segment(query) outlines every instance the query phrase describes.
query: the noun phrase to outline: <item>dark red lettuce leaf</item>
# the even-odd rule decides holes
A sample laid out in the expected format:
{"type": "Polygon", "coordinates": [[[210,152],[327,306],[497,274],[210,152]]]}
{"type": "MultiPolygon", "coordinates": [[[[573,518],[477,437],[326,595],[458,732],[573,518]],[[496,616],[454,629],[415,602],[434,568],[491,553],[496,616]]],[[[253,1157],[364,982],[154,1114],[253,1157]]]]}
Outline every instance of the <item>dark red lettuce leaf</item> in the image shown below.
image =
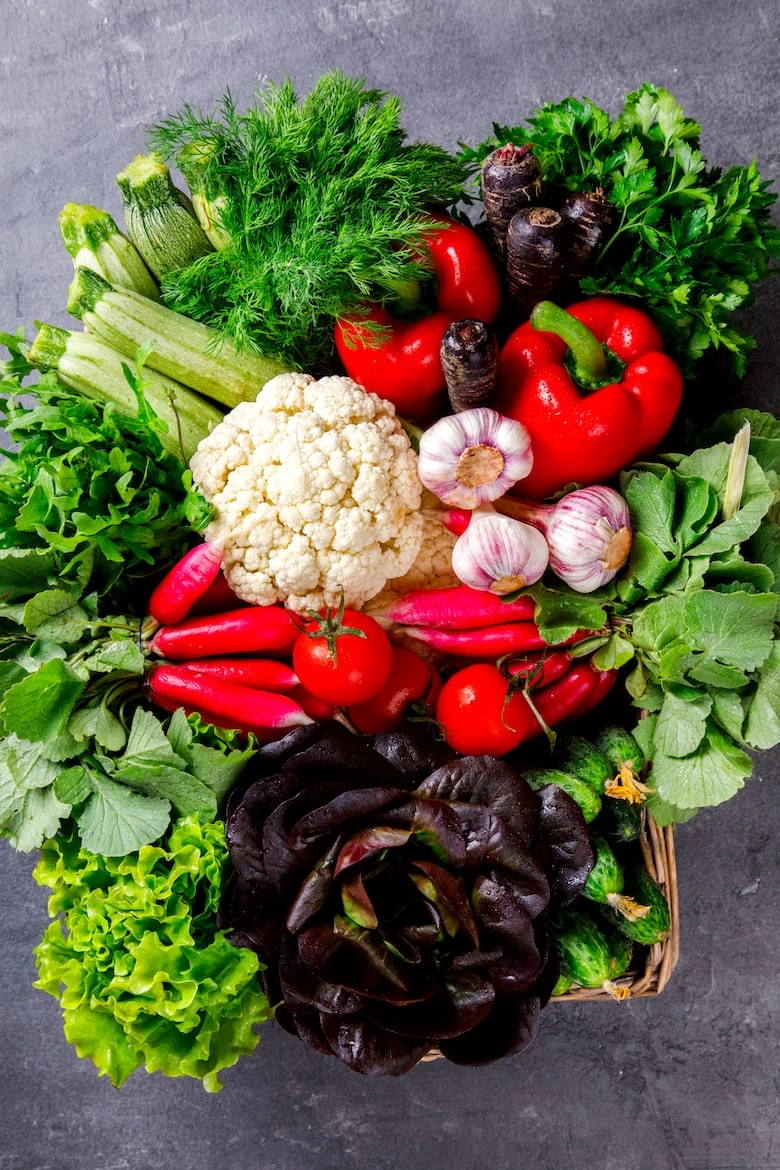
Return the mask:
{"type": "Polygon", "coordinates": [[[459,1036],[477,1026],[490,1013],[495,997],[495,989],[488,980],[472,972],[464,971],[453,971],[444,979],[439,993],[428,1001],[405,1008],[398,1008],[382,1004],[373,1011],[373,1017],[380,1025],[388,1030],[405,1036],[422,1038],[427,1037],[437,1040],[459,1036]]]}
{"type": "Polygon", "coordinates": [[[471,1031],[455,1039],[442,1041],[440,1048],[444,1056],[454,1063],[478,1067],[518,1053],[530,1045],[538,1030],[540,1010],[540,999],[535,996],[522,997],[497,997],[493,1008],[487,1017],[471,1031]]]}
{"type": "Polygon", "coordinates": [[[580,809],[571,797],[555,784],[549,784],[538,790],[539,814],[537,837],[535,844],[536,852],[543,857],[551,888],[550,910],[566,907],[581,893],[593,865],[594,859],[587,828],[580,809]]]}
{"type": "Polygon", "coordinates": [[[433,1047],[430,1039],[415,1040],[386,1031],[372,1019],[353,1016],[321,1016],[321,1026],[334,1054],[355,1071],[368,1076],[400,1076],[409,1071],[433,1047]]]}
{"type": "Polygon", "coordinates": [[[443,741],[436,738],[432,728],[426,725],[410,723],[393,728],[386,732],[375,735],[372,739],[373,750],[385,759],[407,778],[409,788],[413,786],[413,782],[424,777],[453,758],[453,752],[443,741]]]}
{"type": "Polygon", "coordinates": [[[293,933],[299,932],[323,907],[333,887],[334,873],[343,842],[343,837],[336,837],[328,848],[318,860],[310,872],[298,888],[294,898],[289,907],[286,918],[287,929],[293,933]]]}
{"type": "Polygon", "coordinates": [[[534,792],[516,771],[502,760],[487,756],[458,758],[438,769],[419,784],[416,790],[418,795],[483,805],[515,831],[524,847],[528,846],[533,838],[536,826],[537,808],[534,792]]]}

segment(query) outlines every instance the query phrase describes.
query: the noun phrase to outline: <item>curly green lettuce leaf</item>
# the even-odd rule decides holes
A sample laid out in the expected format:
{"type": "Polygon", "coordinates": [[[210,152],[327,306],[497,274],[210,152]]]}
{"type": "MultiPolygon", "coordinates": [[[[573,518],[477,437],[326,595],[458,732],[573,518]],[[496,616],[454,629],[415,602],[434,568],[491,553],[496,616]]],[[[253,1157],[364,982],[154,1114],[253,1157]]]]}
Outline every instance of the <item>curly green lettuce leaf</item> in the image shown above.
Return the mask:
{"type": "Polygon", "coordinates": [[[255,1028],[273,1014],[256,978],[260,965],[254,952],[233,946],[215,924],[227,854],[223,825],[190,817],[177,820],[163,844],[146,846],[120,859],[106,857],[81,847],[75,835],[46,841],[34,875],[37,882],[53,890],[48,905],[54,919],[36,950],[38,986],[61,1003],[66,1038],[117,1087],[137,1068],[200,1079],[208,1092],[221,1089],[219,1074],[254,1049],[260,1040],[255,1028]]]}

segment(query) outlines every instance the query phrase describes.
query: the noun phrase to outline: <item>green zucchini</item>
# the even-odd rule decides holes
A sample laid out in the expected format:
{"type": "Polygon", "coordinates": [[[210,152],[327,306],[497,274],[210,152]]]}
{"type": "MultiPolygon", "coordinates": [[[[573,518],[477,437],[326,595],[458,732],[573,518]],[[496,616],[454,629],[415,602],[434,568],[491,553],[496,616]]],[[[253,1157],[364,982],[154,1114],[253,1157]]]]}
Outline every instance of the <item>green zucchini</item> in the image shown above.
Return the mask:
{"type": "Polygon", "coordinates": [[[216,155],[218,147],[215,141],[200,139],[187,144],[178,154],[176,162],[190,189],[194,213],[214,248],[219,251],[231,242],[231,235],[222,224],[222,215],[227,205],[227,194],[215,184],[210,174],[210,162],[216,155]]]}
{"type": "Polygon", "coordinates": [[[597,793],[585,783],[570,773],[555,769],[530,768],[523,771],[523,776],[531,787],[536,791],[548,784],[555,784],[564,791],[577,803],[581,810],[586,823],[592,822],[600,812],[602,802],[597,793]]]}
{"type": "Polygon", "coordinates": [[[549,928],[559,954],[561,972],[578,985],[591,988],[600,987],[607,981],[617,978],[627,970],[631,963],[632,949],[627,939],[621,938],[587,914],[575,909],[569,909],[559,914],[549,928]]]}
{"type": "Polygon", "coordinates": [[[127,237],[121,233],[110,214],[91,205],[67,202],[60,213],[58,222],[62,239],[73,260],[74,268],[83,267],[90,269],[118,287],[128,288],[155,301],[160,299],[159,287],[137,249],[127,237]]]}
{"type": "MultiPolygon", "coordinates": [[[[63,385],[99,402],[112,403],[121,413],[136,417],[138,412],[138,401],[124,374],[122,357],[107,344],[91,334],[73,333],[43,323],[29,353],[29,361],[42,371],[54,370],[63,385]]],[[[200,441],[223,419],[223,413],[214,405],[187,388],[162,375],[143,369],[143,396],[155,413],[166,425],[167,431],[159,439],[168,451],[188,462],[200,441]]]]}
{"type": "Polygon", "coordinates": [[[571,736],[564,742],[560,756],[556,751],[556,761],[562,770],[572,774],[589,785],[598,795],[603,795],[605,786],[614,776],[614,771],[606,758],[590,741],[580,736],[571,736]]]}
{"type": "Polygon", "coordinates": [[[153,348],[146,361],[149,367],[230,408],[246,400],[254,400],[267,381],[290,368],[271,358],[239,351],[214,330],[126,289],[115,288],[92,271],[79,267],[69,290],[68,311],[83,322],[85,328],[121,353],[132,358],[142,345],[153,341],[153,348]]]}
{"type": "Polygon", "coordinates": [[[618,847],[634,843],[639,839],[641,832],[641,805],[620,798],[606,797],[603,803],[600,823],[600,827],[603,834],[612,845],[618,847]]]}
{"type": "Polygon", "coordinates": [[[641,905],[650,907],[650,912],[643,916],[633,919],[627,918],[612,908],[604,908],[603,912],[609,921],[614,924],[621,933],[634,942],[649,946],[662,941],[667,937],[670,927],[670,915],[668,903],[660,887],[643,866],[637,865],[630,870],[626,878],[625,887],[635,901],[641,905]]]}
{"type": "Polygon", "coordinates": [[[187,267],[201,257],[213,251],[213,246],[195,216],[190,199],[173,184],[169,171],[160,154],[138,155],[116,178],[124,203],[125,219],[128,235],[155,276],[160,279],[168,273],[187,267]]]}

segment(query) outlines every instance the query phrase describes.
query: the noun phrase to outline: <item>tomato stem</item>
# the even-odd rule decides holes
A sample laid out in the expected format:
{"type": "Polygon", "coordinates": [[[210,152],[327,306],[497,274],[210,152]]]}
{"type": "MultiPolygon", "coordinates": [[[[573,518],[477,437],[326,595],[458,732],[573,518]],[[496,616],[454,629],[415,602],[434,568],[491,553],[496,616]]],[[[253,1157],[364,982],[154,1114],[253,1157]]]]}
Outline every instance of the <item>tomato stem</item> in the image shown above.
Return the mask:
{"type": "Polygon", "coordinates": [[[366,639],[366,633],[356,627],[346,626],[342,623],[345,609],[345,595],[342,587],[339,605],[335,613],[332,608],[326,608],[323,615],[312,609],[308,611],[311,619],[316,625],[316,629],[308,630],[302,627],[301,632],[304,636],[311,638],[324,638],[333,664],[337,666],[337,650],[336,639],[342,635],[351,635],[366,639]]]}

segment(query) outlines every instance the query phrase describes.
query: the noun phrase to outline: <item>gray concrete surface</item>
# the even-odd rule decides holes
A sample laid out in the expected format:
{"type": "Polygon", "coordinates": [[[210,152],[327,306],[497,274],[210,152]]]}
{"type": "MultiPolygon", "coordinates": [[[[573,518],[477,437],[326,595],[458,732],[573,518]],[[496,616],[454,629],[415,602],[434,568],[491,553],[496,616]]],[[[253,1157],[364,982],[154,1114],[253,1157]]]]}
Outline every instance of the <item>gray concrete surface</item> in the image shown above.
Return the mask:
{"type": "MultiPolygon", "coordinates": [[[[0,847],[0,1170],[332,1170],[366,1166],[386,1170],[773,1170],[780,1168],[780,874],[778,842],[780,752],[762,757],[745,790],[727,805],[697,818],[678,832],[683,952],[678,969],[662,997],[618,1005],[550,1006],[535,1045],[519,1057],[477,1072],[437,1062],[396,1081],[365,1081],[269,1025],[256,1055],[227,1073],[224,1093],[207,1097],[199,1085],[136,1074],[118,1094],[65,1044],[55,1001],[32,989],[32,951],[46,923],[44,894],[31,883],[32,859],[0,847]]],[[[512,123],[541,101],[585,93],[614,111],[623,93],[646,78],[671,88],[704,128],[703,149],[713,164],[745,163],[756,154],[767,176],[780,175],[777,118],[780,91],[777,0],[508,0],[490,5],[486,0],[188,0],[87,0],[4,0],[0,8],[0,323],[6,330],[37,318],[63,324],[69,262],[59,244],[55,216],[67,198],[119,209],[112,176],[145,145],[143,127],[187,101],[212,105],[227,84],[242,104],[258,81],[291,73],[305,90],[319,72],[337,65],[403,95],[408,131],[447,144],[484,137],[492,120],[512,123]]],[[[765,288],[749,318],[760,345],[744,383],[719,387],[730,400],[780,410],[780,296],[765,288]]]]}

